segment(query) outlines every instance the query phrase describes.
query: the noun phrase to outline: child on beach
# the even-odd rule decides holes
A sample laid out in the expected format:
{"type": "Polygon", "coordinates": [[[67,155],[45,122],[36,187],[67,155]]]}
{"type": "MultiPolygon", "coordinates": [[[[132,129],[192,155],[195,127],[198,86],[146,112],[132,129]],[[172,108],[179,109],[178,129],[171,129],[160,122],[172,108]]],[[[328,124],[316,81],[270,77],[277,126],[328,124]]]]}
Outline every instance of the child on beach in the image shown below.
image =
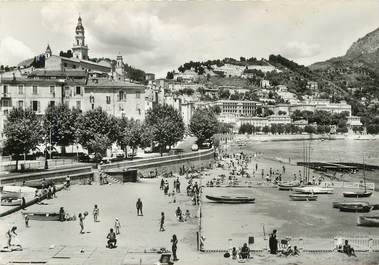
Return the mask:
{"type": "Polygon", "coordinates": [[[94,222],[98,222],[99,209],[97,205],[94,205],[93,213],[94,221],[94,222]]]}
{"type": "Polygon", "coordinates": [[[120,234],[120,229],[121,225],[119,220],[118,219],[117,217],[115,220],[114,228],[115,226],[115,231],[116,235],[120,234]]]}

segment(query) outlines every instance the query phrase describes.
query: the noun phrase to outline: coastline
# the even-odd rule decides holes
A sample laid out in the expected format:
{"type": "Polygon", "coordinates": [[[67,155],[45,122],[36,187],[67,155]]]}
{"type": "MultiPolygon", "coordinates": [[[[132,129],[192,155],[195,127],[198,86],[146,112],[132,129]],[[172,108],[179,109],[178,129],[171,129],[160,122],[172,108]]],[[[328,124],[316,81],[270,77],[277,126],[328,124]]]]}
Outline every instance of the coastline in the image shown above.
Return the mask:
{"type": "Polygon", "coordinates": [[[273,135],[271,134],[260,135],[256,134],[248,135],[241,134],[237,134],[233,137],[235,141],[259,141],[263,142],[268,141],[290,141],[313,140],[368,140],[375,140],[379,138],[375,135],[350,135],[336,134],[332,135],[320,134],[278,134],[273,135]]]}

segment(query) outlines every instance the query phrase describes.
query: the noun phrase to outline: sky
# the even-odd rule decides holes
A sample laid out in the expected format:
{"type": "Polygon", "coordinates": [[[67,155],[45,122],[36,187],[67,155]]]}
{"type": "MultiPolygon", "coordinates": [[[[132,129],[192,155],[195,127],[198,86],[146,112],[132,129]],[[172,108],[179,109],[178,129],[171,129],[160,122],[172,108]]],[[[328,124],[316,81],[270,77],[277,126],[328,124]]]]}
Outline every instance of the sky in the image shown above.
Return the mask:
{"type": "Polygon", "coordinates": [[[0,65],[17,65],[20,61],[42,53],[49,42],[54,55],[62,50],[66,51],[72,47],[78,16],[82,17],[90,57],[107,57],[115,59],[118,54],[123,55],[124,62],[148,72],[154,73],[159,77],[164,77],[167,71],[175,70],[182,64],[191,60],[195,61],[200,60],[247,57],[266,58],[271,54],[280,54],[301,64],[307,65],[334,57],[344,55],[353,42],[379,27],[379,0],[315,0],[229,1],[134,1],[102,1],[64,1],[32,1],[0,2],[0,65]]]}

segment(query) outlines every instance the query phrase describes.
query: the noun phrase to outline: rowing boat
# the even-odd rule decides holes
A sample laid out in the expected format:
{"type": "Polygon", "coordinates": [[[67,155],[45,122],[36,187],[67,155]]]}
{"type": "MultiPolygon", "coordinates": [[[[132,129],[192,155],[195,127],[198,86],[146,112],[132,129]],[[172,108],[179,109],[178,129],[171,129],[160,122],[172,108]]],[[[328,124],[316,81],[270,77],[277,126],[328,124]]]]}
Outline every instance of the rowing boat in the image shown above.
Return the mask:
{"type": "Polygon", "coordinates": [[[343,196],[349,198],[364,198],[369,197],[373,194],[372,193],[371,191],[352,191],[350,192],[343,192],[343,196]]]}
{"type": "Polygon", "coordinates": [[[345,212],[354,212],[367,213],[371,211],[373,207],[374,206],[366,205],[343,205],[339,207],[340,211],[345,212]]]}
{"type": "Polygon", "coordinates": [[[291,189],[295,192],[306,194],[332,194],[334,190],[333,188],[326,188],[315,186],[308,186],[304,187],[295,187],[291,189]]]}
{"type": "Polygon", "coordinates": [[[225,196],[212,196],[206,195],[206,198],[212,201],[220,203],[253,203],[255,202],[255,198],[249,197],[243,197],[235,196],[237,197],[225,196]]]}
{"type": "Polygon", "coordinates": [[[22,213],[25,217],[26,215],[28,216],[30,220],[47,221],[59,221],[59,213],[53,212],[24,212],[22,213]]]}
{"type": "Polygon", "coordinates": [[[316,201],[318,197],[317,195],[307,194],[290,194],[289,196],[291,200],[296,201],[316,201]]]}
{"type": "Polygon", "coordinates": [[[300,183],[296,182],[288,182],[286,183],[282,183],[278,184],[278,189],[280,190],[289,191],[296,187],[299,187],[300,185],[300,183]]]}
{"type": "Polygon", "coordinates": [[[359,216],[357,221],[357,225],[362,226],[368,226],[375,227],[379,227],[379,216],[359,216]]]}
{"type": "Polygon", "coordinates": [[[1,201],[1,206],[18,206],[22,204],[22,199],[20,198],[12,198],[8,197],[10,198],[2,198],[1,201]]]}
{"type": "Polygon", "coordinates": [[[333,208],[335,208],[339,209],[341,205],[342,206],[356,206],[354,205],[363,206],[367,206],[371,205],[367,202],[361,201],[346,202],[348,201],[344,202],[333,202],[333,208]]]}

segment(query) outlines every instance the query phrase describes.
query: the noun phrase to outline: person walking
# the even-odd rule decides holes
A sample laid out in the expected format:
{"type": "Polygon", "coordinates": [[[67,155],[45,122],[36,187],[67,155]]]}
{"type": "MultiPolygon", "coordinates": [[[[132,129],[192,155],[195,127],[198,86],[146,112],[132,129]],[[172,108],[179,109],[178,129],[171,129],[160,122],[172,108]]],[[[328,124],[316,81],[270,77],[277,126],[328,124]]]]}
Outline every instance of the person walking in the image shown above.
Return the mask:
{"type": "Polygon", "coordinates": [[[120,230],[121,226],[120,222],[117,217],[115,220],[114,228],[115,226],[115,231],[116,235],[119,235],[120,234],[120,230]]]}
{"type": "Polygon", "coordinates": [[[143,204],[140,198],[139,197],[136,203],[137,212],[137,216],[143,216],[143,212],[142,210],[143,204]]]}
{"type": "Polygon", "coordinates": [[[26,213],[24,220],[25,218],[25,224],[26,228],[29,228],[29,217],[26,213]]]}
{"type": "Polygon", "coordinates": [[[83,213],[85,214],[79,213],[78,217],[79,219],[80,229],[81,227],[80,233],[82,234],[86,233],[84,231],[84,220],[88,213],[86,212],[83,213]]]}
{"type": "Polygon", "coordinates": [[[164,212],[161,212],[160,225],[160,230],[158,231],[162,232],[165,231],[164,227],[165,217],[164,212]]]}
{"type": "Polygon", "coordinates": [[[7,243],[8,247],[11,247],[12,245],[12,237],[13,237],[17,236],[16,229],[17,231],[17,226],[13,226],[12,228],[8,230],[6,234],[7,236],[7,243]]]}
{"type": "Polygon", "coordinates": [[[99,213],[99,209],[97,205],[94,205],[93,213],[94,221],[95,222],[99,222],[98,219],[99,213]]]}
{"type": "Polygon", "coordinates": [[[177,245],[178,243],[177,236],[174,234],[171,240],[172,245],[173,261],[178,261],[179,259],[177,257],[177,245]]]}

